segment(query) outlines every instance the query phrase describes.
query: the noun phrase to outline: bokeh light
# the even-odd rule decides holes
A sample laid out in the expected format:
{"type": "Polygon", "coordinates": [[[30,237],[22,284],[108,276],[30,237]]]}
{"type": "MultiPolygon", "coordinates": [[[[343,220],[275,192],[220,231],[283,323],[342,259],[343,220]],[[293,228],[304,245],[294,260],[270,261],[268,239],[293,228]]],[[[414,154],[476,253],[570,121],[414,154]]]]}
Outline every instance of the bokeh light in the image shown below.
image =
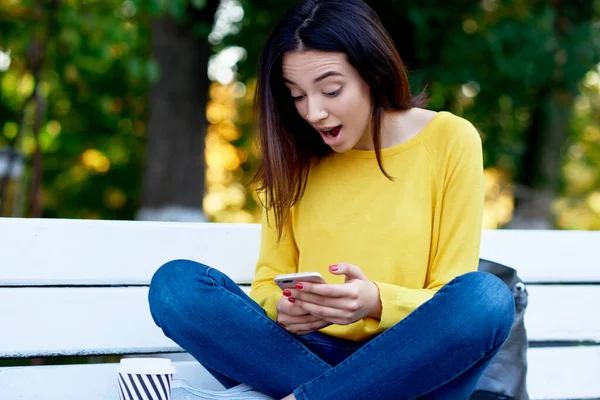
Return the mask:
{"type": "Polygon", "coordinates": [[[249,196],[248,189],[235,178],[243,175],[241,168],[247,157],[247,152],[232,143],[240,138],[242,134],[240,129],[236,124],[238,109],[239,85],[232,83],[225,85],[215,81],[210,88],[210,99],[206,110],[207,118],[210,124],[207,130],[206,141],[206,193],[203,204],[205,214],[213,221],[224,222],[257,222],[257,218],[248,209],[247,200],[249,196]]]}

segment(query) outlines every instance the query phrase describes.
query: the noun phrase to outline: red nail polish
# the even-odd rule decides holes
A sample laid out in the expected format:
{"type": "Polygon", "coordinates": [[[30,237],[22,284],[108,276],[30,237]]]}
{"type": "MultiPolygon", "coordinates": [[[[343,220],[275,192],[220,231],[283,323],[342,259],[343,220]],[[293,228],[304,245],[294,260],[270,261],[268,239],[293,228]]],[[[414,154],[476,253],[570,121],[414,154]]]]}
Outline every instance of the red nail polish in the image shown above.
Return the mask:
{"type": "Polygon", "coordinates": [[[283,293],[283,295],[287,297],[291,296],[291,292],[288,290],[284,290],[283,293]]]}
{"type": "Polygon", "coordinates": [[[303,284],[301,283],[296,283],[295,287],[298,289],[303,289],[303,284]]]}
{"type": "Polygon", "coordinates": [[[288,299],[291,303],[295,303],[296,299],[292,297],[289,297],[288,299]]]}
{"type": "Polygon", "coordinates": [[[338,271],[339,267],[336,265],[332,265],[329,267],[331,271],[338,271]]]}

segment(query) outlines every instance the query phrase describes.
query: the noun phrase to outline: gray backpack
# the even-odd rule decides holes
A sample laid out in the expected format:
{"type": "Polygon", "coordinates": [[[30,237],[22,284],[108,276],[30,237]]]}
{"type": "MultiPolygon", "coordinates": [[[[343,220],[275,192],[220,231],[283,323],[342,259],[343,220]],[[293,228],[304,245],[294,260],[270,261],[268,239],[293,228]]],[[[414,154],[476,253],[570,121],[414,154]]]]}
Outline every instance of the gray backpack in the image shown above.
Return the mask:
{"type": "Polygon", "coordinates": [[[479,271],[491,273],[502,279],[512,291],[515,301],[516,311],[512,329],[506,341],[483,373],[470,400],[529,400],[526,386],[528,341],[524,323],[524,315],[528,301],[528,294],[524,284],[514,269],[491,261],[479,259],[479,271]]]}

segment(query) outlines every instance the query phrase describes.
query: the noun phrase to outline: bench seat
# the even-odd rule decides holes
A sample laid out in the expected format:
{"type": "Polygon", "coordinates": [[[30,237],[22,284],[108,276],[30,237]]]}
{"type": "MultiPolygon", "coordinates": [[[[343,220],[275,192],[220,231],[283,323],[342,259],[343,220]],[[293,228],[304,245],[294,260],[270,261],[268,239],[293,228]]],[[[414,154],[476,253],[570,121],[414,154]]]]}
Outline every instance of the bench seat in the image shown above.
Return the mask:
{"type": "MultiPolygon", "coordinates": [[[[203,368],[164,335],[153,323],[147,305],[148,284],[154,271],[165,262],[177,258],[190,258],[221,269],[247,291],[253,275],[260,237],[260,226],[252,224],[167,223],[151,222],[22,219],[0,218],[0,243],[2,247],[0,262],[0,366],[3,359],[19,360],[32,358],[64,356],[137,355],[165,356],[177,361],[177,377],[209,389],[221,387],[203,368]]],[[[516,268],[527,285],[530,298],[525,320],[530,342],[528,388],[532,399],[600,399],[600,312],[596,309],[600,302],[600,262],[597,257],[600,232],[560,231],[519,231],[499,230],[483,232],[481,256],[516,268]]],[[[92,364],[13,367],[0,367],[0,399],[116,399],[115,363],[92,364]]]]}

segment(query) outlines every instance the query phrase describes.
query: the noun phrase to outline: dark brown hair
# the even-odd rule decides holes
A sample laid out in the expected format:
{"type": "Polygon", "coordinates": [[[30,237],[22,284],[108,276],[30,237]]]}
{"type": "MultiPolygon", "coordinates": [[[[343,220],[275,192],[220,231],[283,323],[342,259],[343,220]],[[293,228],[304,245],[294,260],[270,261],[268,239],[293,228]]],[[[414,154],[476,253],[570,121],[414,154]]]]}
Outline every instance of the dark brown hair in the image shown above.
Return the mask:
{"type": "Polygon", "coordinates": [[[280,239],[289,215],[289,210],[303,196],[310,166],[334,150],[325,144],[314,128],[299,115],[283,79],[282,60],[284,53],[292,51],[321,51],[346,53],[348,61],[357,71],[370,88],[373,105],[371,124],[377,162],[383,174],[392,180],[383,167],[381,157],[381,127],[384,110],[402,110],[425,105],[424,93],[416,97],[412,97],[405,67],[392,41],[375,12],[362,0],[302,0],[288,12],[270,34],[262,53],[258,70],[255,105],[259,123],[259,146],[261,154],[261,163],[254,179],[259,185],[258,189],[263,195],[264,206],[273,212],[280,239]]]}

